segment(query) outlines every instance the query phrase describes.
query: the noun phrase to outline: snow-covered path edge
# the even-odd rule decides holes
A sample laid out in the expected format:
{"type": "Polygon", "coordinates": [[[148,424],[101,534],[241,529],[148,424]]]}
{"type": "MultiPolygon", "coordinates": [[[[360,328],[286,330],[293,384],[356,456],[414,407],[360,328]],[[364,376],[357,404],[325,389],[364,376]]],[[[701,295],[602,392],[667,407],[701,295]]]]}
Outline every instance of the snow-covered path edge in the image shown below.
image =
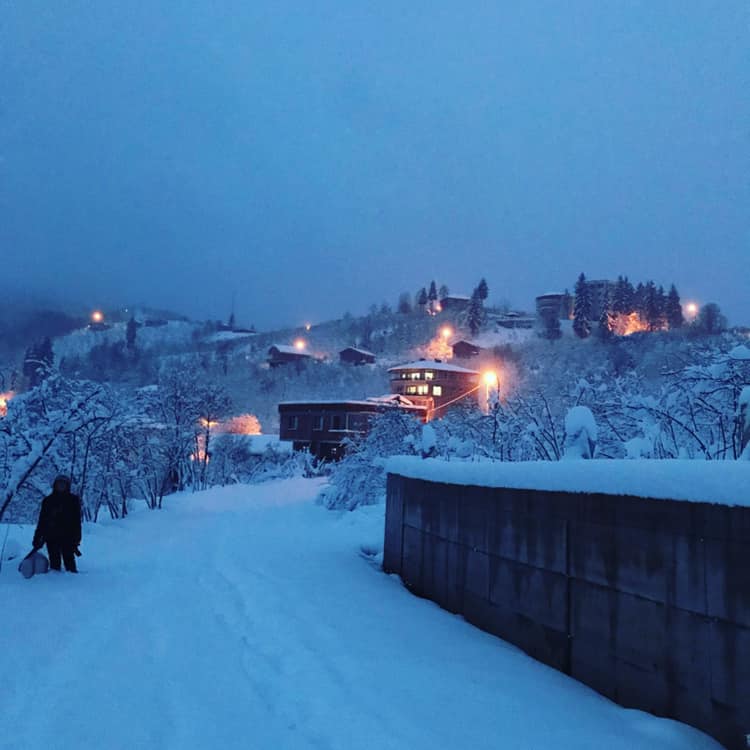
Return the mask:
{"type": "Polygon", "coordinates": [[[253,486],[237,486],[169,498],[165,511],[138,513],[125,521],[88,527],[79,577],[55,573],[24,581],[9,562],[0,575],[0,635],[4,684],[0,693],[0,747],[4,750],[114,748],[431,748],[718,748],[717,744],[690,727],[619,707],[580,684],[530,659],[513,647],[408,592],[395,577],[385,575],[361,550],[382,547],[383,507],[336,515],[313,504],[320,480],[293,479],[253,486]]]}

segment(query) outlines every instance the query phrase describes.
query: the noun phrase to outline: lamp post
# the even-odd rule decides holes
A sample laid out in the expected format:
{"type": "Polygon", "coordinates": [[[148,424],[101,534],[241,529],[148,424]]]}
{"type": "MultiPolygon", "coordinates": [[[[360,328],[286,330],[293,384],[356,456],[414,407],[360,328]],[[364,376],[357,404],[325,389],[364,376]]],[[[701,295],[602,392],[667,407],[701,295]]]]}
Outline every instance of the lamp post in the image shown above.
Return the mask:
{"type": "Polygon", "coordinates": [[[486,371],[483,376],[483,381],[485,385],[485,408],[488,412],[490,408],[490,394],[492,389],[498,390],[499,384],[499,378],[497,373],[493,371],[486,371]]]}

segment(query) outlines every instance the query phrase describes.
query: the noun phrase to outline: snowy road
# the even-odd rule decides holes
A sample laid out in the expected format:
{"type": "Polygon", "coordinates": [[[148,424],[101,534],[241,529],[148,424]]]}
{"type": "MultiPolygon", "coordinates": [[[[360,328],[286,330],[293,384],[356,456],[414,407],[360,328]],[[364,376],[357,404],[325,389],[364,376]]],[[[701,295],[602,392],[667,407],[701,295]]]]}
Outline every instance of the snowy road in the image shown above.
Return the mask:
{"type": "Polygon", "coordinates": [[[176,749],[367,748],[439,749],[528,748],[551,749],[718,748],[710,739],[683,725],[623,709],[431,604],[408,594],[397,579],[385,575],[361,553],[361,545],[382,545],[382,508],[338,516],[313,505],[317,482],[298,479],[169,498],[166,511],[139,513],[125,521],[87,528],[81,575],[51,574],[24,581],[8,562],[0,575],[0,749],[5,750],[176,749]]]}

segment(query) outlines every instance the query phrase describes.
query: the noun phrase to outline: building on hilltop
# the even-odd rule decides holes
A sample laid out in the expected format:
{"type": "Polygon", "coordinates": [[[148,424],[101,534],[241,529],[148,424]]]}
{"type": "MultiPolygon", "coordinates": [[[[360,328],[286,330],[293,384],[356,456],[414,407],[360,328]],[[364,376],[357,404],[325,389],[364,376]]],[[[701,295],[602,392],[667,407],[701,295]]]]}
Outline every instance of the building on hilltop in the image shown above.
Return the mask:
{"type": "Polygon", "coordinates": [[[440,310],[444,312],[464,312],[468,309],[471,299],[469,296],[459,295],[449,295],[444,297],[440,301],[440,310]]]}
{"type": "Polygon", "coordinates": [[[268,351],[268,364],[272,367],[276,367],[292,363],[300,364],[312,360],[312,356],[308,353],[301,349],[293,346],[285,345],[272,345],[268,351]]]}
{"type": "Polygon", "coordinates": [[[372,353],[366,350],[353,347],[347,347],[339,352],[340,362],[344,364],[362,365],[367,364],[375,364],[376,356],[372,353]]]}
{"type": "Polygon", "coordinates": [[[536,297],[536,308],[537,316],[543,320],[554,317],[564,320],[568,320],[572,318],[573,312],[573,298],[571,294],[553,292],[540,295],[536,297]]]}
{"type": "Polygon", "coordinates": [[[421,360],[389,368],[391,378],[391,392],[405,397],[427,407],[429,419],[441,417],[445,408],[459,400],[476,394],[480,388],[479,372],[438,360],[421,360]]]}
{"type": "Polygon", "coordinates": [[[320,401],[310,402],[283,402],[279,404],[280,428],[280,441],[291,441],[294,450],[308,450],[315,457],[322,460],[337,460],[343,456],[345,439],[361,436],[367,433],[373,416],[394,409],[407,413],[423,422],[427,421],[427,407],[397,395],[359,400],[320,401]]]}

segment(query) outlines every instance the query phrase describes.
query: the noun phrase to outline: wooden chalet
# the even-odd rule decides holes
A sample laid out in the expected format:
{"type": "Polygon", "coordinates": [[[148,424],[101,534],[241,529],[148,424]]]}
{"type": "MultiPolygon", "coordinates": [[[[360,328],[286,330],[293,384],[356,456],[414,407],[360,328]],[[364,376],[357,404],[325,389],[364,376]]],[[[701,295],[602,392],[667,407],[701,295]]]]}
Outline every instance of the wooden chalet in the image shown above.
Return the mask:
{"type": "Polygon", "coordinates": [[[369,364],[375,364],[376,356],[372,353],[366,350],[353,347],[347,347],[339,352],[340,362],[346,364],[360,365],[369,364]]]}
{"type": "Polygon", "coordinates": [[[293,346],[285,345],[272,345],[268,351],[268,363],[272,368],[291,363],[301,364],[306,362],[312,360],[312,356],[308,353],[293,346]]]}
{"type": "Polygon", "coordinates": [[[415,404],[410,400],[397,395],[391,395],[380,398],[372,398],[360,401],[354,400],[297,402],[283,402],[279,404],[280,429],[279,440],[291,442],[295,450],[309,450],[312,455],[321,460],[337,460],[344,454],[344,440],[367,434],[372,416],[394,409],[407,413],[424,422],[427,418],[427,407],[415,404]]]}
{"type": "Polygon", "coordinates": [[[462,339],[452,344],[453,358],[467,359],[477,356],[482,352],[482,347],[467,340],[462,339]]]}

